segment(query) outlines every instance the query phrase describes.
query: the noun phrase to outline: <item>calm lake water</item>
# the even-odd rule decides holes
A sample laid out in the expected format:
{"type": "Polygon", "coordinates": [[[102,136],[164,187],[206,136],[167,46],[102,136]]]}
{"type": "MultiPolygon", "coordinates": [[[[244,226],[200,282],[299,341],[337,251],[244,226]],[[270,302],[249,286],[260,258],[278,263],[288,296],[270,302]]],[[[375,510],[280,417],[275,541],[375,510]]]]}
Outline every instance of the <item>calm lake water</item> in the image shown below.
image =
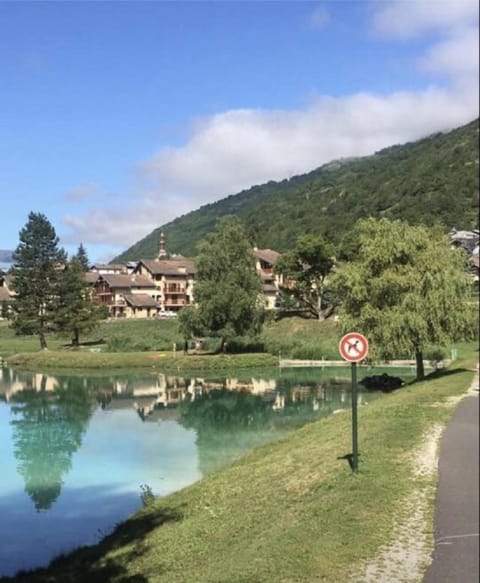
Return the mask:
{"type": "MultiPolygon", "coordinates": [[[[259,444],[274,440],[293,428],[351,405],[349,369],[290,369],[243,373],[227,377],[216,374],[177,377],[163,374],[82,375],[66,374],[52,375],[24,373],[2,367],[0,373],[0,576],[47,564],[55,556],[81,545],[96,543],[117,524],[142,506],[142,493],[146,488],[159,497],[186,486],[259,444]]],[[[359,391],[359,404],[380,397],[381,393],[359,391]]],[[[410,370],[394,372],[406,379],[411,376],[410,370]]],[[[371,369],[358,377],[379,372],[371,369]]]]}

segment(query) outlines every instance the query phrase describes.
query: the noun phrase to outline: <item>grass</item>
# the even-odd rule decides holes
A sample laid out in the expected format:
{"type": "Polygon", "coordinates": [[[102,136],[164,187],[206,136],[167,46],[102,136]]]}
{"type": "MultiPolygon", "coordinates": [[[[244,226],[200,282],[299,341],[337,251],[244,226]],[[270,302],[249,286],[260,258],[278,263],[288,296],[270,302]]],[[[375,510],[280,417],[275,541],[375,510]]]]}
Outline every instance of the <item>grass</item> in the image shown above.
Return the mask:
{"type": "Polygon", "coordinates": [[[145,369],[153,370],[158,369],[180,372],[193,371],[226,370],[240,368],[254,368],[271,367],[277,364],[276,358],[267,354],[209,355],[188,355],[159,352],[138,352],[112,353],[77,351],[61,351],[49,350],[42,352],[17,354],[7,357],[8,364],[25,370],[58,369],[145,369]]]}
{"type": "MultiPolygon", "coordinates": [[[[82,549],[54,562],[50,568],[19,576],[17,580],[24,582],[108,582],[257,583],[358,581],[362,566],[390,537],[396,519],[406,512],[403,502],[424,485],[427,478],[417,476],[408,458],[433,426],[446,424],[452,413],[451,397],[463,393],[471,382],[478,355],[471,345],[462,347],[462,359],[457,362],[457,368],[434,374],[428,381],[409,386],[359,409],[359,433],[360,465],[358,474],[352,474],[346,462],[338,458],[350,451],[351,417],[348,412],[334,415],[303,427],[277,442],[257,448],[233,464],[174,494],[154,501],[119,527],[98,546],[82,549]]],[[[433,531],[431,523],[418,525],[420,532],[433,531]]]]}
{"type": "MultiPolygon", "coordinates": [[[[158,368],[181,371],[190,370],[210,370],[232,368],[275,366],[279,357],[313,360],[339,360],[338,343],[342,334],[339,324],[331,320],[321,322],[297,317],[267,323],[261,335],[255,338],[235,338],[229,344],[229,354],[223,357],[204,354],[183,356],[183,342],[175,320],[115,320],[102,322],[95,332],[81,338],[82,344],[79,349],[72,349],[68,340],[51,334],[47,336],[49,351],[40,352],[38,338],[30,336],[16,336],[5,321],[0,321],[0,356],[12,365],[30,369],[73,368],[85,369],[122,368],[158,368]],[[177,349],[174,355],[175,344],[177,349]]],[[[218,339],[207,339],[205,352],[214,351],[218,346],[218,339]]],[[[437,347],[432,347],[425,355],[426,360],[430,358],[429,353],[446,353],[437,347]]]]}
{"type": "MultiPolygon", "coordinates": [[[[231,354],[222,357],[218,356],[182,355],[183,341],[177,329],[177,322],[173,320],[117,320],[103,322],[95,332],[81,338],[82,347],[73,351],[68,339],[47,335],[49,351],[40,352],[38,338],[30,336],[16,336],[5,321],[0,322],[0,355],[13,365],[30,368],[107,368],[150,368],[159,365],[173,370],[210,369],[232,367],[238,368],[245,367],[274,366],[279,355],[283,357],[312,359],[317,358],[338,359],[337,345],[341,334],[336,324],[332,321],[321,322],[299,318],[293,318],[267,323],[260,338],[233,339],[230,343],[231,354]],[[173,350],[175,343],[177,348],[175,356],[173,350]]],[[[215,339],[207,339],[206,350],[214,350],[218,343],[215,339]]]]}

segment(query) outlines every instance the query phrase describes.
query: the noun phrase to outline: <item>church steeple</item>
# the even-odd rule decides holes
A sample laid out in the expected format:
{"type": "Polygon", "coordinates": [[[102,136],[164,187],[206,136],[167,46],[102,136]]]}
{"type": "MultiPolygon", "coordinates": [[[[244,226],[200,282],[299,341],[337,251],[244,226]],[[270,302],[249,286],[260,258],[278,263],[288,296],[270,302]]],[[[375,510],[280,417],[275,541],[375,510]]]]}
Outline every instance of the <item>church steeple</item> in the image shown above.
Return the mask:
{"type": "Polygon", "coordinates": [[[163,231],[160,234],[159,247],[159,251],[156,260],[164,259],[168,257],[167,251],[166,250],[165,237],[163,231]]]}

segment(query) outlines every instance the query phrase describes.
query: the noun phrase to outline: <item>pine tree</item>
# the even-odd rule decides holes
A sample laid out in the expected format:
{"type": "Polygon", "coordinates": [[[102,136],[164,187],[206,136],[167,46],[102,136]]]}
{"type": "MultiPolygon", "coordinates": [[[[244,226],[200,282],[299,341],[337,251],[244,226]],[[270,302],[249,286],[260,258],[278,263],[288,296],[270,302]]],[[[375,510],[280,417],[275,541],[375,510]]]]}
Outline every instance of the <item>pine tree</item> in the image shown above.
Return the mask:
{"type": "Polygon", "coordinates": [[[80,334],[88,333],[95,329],[101,319],[105,317],[104,308],[94,301],[89,287],[85,279],[85,265],[89,262],[81,244],[77,253],[66,265],[58,280],[58,285],[56,297],[56,306],[54,322],[58,334],[71,336],[72,346],[80,346],[80,334]]]}
{"type": "Polygon", "coordinates": [[[75,257],[76,259],[79,263],[83,271],[86,272],[89,270],[89,262],[88,255],[83,245],[83,243],[80,243],[77,253],[75,257]]]}
{"type": "Polygon", "coordinates": [[[47,349],[46,333],[52,329],[56,302],[55,295],[61,270],[66,258],[66,253],[58,245],[59,240],[53,227],[44,214],[31,212],[25,225],[19,233],[20,242],[13,254],[14,263],[11,271],[13,278],[12,287],[15,293],[15,300],[12,304],[13,317],[12,326],[18,334],[38,334],[41,348],[47,349]]]}

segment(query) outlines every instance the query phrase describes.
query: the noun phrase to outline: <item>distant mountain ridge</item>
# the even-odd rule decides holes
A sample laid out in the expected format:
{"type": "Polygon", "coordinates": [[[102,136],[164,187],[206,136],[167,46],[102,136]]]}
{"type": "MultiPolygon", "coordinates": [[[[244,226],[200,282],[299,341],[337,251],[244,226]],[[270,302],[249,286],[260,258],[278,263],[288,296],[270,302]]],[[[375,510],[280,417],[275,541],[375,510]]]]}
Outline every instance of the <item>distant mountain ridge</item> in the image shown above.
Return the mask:
{"type": "Polygon", "coordinates": [[[253,241],[260,247],[285,251],[293,245],[299,235],[305,233],[320,234],[335,243],[339,243],[346,232],[351,229],[359,218],[371,216],[405,220],[413,224],[440,225],[449,230],[453,227],[464,229],[478,228],[479,185],[478,170],[479,146],[479,119],[447,133],[439,133],[411,143],[389,147],[367,157],[334,160],[308,173],[280,181],[258,185],[210,204],[205,205],[158,228],[114,259],[113,262],[156,257],[160,232],[164,231],[169,252],[195,256],[197,243],[214,228],[219,217],[235,214],[244,222],[253,241]]]}
{"type": "Polygon", "coordinates": [[[13,250],[8,250],[0,249],[0,263],[11,263],[13,260],[12,253],[13,255],[13,250]]]}

